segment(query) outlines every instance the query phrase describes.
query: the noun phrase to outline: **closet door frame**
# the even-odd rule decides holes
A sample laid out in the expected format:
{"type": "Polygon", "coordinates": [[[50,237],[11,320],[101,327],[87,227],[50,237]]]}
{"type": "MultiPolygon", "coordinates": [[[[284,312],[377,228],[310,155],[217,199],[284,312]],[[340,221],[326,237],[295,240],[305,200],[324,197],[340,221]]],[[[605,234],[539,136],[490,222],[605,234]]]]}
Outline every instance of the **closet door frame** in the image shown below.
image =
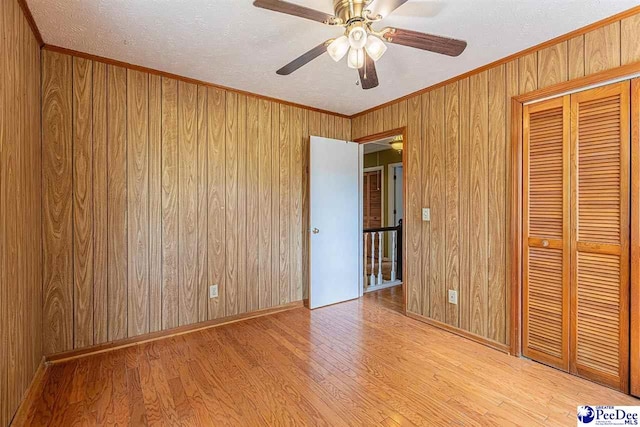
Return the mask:
{"type": "Polygon", "coordinates": [[[640,69],[639,64],[631,64],[600,72],[515,96],[511,98],[511,127],[509,136],[511,141],[511,157],[509,223],[509,242],[511,271],[510,282],[510,342],[509,353],[519,358],[522,354],[522,287],[523,283],[522,268],[523,204],[523,116],[524,104],[585,90],[595,86],[602,86],[624,80],[631,80],[631,150],[630,154],[631,164],[630,255],[630,330],[629,355],[630,359],[629,374],[630,379],[629,390],[630,394],[640,397],[640,237],[640,78],[636,78],[640,69]]]}

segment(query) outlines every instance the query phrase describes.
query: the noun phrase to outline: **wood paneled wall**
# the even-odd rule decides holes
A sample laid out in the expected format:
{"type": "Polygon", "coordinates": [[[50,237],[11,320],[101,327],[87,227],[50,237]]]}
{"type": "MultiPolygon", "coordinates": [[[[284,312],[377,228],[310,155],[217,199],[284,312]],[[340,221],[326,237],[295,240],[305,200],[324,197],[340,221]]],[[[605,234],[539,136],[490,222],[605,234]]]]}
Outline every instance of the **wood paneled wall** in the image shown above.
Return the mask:
{"type": "Polygon", "coordinates": [[[350,120],[207,86],[197,85],[104,63],[43,50],[43,82],[44,292],[44,353],[51,354],[280,305],[306,298],[307,208],[307,152],[309,135],[350,139],[350,120]],[[209,284],[219,285],[219,298],[208,299],[209,284]]]}
{"type": "Polygon", "coordinates": [[[13,0],[0,1],[0,96],[0,425],[8,425],[14,414],[42,359],[41,307],[42,259],[41,234],[41,192],[40,179],[41,171],[40,116],[40,47],[17,1],[13,0]]]}
{"type": "Polygon", "coordinates": [[[406,175],[406,281],[409,312],[462,330],[504,347],[509,344],[510,255],[506,253],[510,239],[509,221],[511,161],[509,136],[511,131],[510,97],[640,60],[640,49],[636,40],[640,34],[640,15],[635,15],[586,33],[427,91],[354,117],[352,121],[354,139],[406,125],[408,137],[406,175]],[[459,290],[458,305],[448,304],[447,289],[459,290]],[[431,222],[421,222],[421,207],[431,207],[431,222]]]}

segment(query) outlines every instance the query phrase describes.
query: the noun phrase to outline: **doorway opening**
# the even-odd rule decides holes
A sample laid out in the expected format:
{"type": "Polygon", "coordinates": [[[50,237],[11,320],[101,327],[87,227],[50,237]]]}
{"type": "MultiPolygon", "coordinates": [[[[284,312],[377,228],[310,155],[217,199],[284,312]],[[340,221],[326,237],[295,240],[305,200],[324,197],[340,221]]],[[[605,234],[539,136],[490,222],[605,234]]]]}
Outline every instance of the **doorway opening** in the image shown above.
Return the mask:
{"type": "Polygon", "coordinates": [[[403,267],[403,178],[404,174],[403,161],[403,134],[399,133],[363,143],[362,198],[363,207],[362,211],[363,267],[363,294],[376,292],[375,296],[384,299],[385,304],[390,300],[403,300],[402,289],[403,277],[402,273],[403,267]],[[383,290],[389,291],[377,293],[383,290]]]}
{"type": "Polygon", "coordinates": [[[308,308],[313,309],[364,297],[378,301],[382,305],[404,314],[406,307],[405,276],[403,218],[405,212],[404,177],[408,174],[404,157],[407,142],[405,127],[360,139],[354,142],[314,136],[310,137],[309,165],[309,274],[308,308]]]}

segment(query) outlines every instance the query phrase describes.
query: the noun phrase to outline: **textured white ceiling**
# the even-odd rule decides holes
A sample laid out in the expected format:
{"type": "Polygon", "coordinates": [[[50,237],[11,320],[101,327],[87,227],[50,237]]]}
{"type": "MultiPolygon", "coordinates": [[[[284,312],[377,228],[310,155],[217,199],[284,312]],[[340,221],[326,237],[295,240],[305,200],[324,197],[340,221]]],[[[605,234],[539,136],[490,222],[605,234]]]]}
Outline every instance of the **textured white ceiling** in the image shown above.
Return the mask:
{"type": "MultiPolygon", "coordinates": [[[[346,62],[335,63],[326,54],[289,76],[275,75],[277,69],[321,42],[340,34],[341,29],[253,7],[250,0],[26,0],[46,43],[173,73],[184,76],[345,114],[353,114],[447,79],[637,5],[640,0],[410,0],[385,20],[383,24],[467,40],[468,48],[461,56],[454,58],[392,44],[377,65],[380,87],[364,92],[356,83],[358,73],[347,68],[346,62]]],[[[331,13],[333,0],[291,0],[302,5],[331,13]]]]}

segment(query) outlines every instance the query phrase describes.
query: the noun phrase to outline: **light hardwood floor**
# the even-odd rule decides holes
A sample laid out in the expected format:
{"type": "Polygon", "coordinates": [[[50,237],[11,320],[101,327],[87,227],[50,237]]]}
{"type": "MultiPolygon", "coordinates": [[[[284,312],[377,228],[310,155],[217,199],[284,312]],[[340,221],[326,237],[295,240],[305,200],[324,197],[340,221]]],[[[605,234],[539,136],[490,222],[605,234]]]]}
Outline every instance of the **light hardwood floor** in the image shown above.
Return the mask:
{"type": "Polygon", "coordinates": [[[368,294],[362,299],[312,311],[302,308],[51,366],[46,375],[44,392],[28,411],[27,425],[243,425],[368,425],[396,426],[401,425],[575,425],[576,406],[582,404],[640,404],[636,399],[531,361],[512,357],[403,316],[401,286],[368,294]]]}

